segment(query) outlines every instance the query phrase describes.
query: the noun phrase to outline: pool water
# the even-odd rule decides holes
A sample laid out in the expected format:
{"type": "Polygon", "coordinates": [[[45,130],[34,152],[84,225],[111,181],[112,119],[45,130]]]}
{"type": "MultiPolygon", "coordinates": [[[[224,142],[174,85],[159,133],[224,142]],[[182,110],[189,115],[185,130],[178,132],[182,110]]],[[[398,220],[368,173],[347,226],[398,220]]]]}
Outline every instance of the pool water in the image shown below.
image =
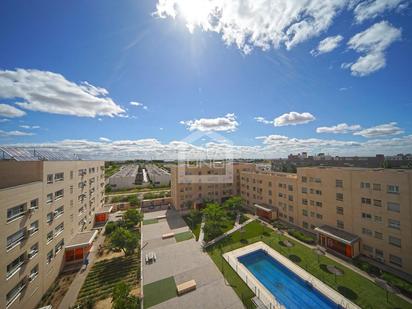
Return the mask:
{"type": "Polygon", "coordinates": [[[338,308],[338,305],[315,289],[294,273],[284,266],[263,250],[257,250],[237,258],[260,282],[263,285],[273,294],[277,301],[288,309],[301,309],[312,308],[317,309],[338,308]]]}

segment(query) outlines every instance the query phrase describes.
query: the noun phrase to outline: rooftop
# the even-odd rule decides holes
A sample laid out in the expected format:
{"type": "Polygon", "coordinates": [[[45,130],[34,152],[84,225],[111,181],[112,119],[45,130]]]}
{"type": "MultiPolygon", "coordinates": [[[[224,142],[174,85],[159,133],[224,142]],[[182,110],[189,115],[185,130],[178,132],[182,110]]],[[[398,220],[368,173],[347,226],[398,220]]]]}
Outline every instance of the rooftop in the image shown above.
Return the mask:
{"type": "Polygon", "coordinates": [[[342,230],[326,225],[325,225],[315,228],[315,231],[317,231],[323,234],[325,234],[339,241],[341,241],[348,244],[352,244],[359,240],[358,236],[342,230]]]}
{"type": "Polygon", "coordinates": [[[81,160],[77,155],[73,154],[64,153],[55,151],[39,150],[22,147],[18,147],[0,146],[0,160],[28,161],[64,161],[81,160]]]}
{"type": "Polygon", "coordinates": [[[86,246],[91,245],[96,236],[98,232],[97,230],[94,230],[90,231],[77,233],[74,237],[66,247],[66,249],[74,248],[78,247],[82,247],[86,246]]]}

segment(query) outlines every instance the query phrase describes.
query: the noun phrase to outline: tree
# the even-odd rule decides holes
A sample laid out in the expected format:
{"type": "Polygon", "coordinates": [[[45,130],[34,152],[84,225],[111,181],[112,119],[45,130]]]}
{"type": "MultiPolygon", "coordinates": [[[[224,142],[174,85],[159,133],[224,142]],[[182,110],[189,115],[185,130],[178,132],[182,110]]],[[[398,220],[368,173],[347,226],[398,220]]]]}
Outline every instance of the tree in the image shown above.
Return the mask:
{"type": "Polygon", "coordinates": [[[117,283],[113,289],[112,294],[112,308],[115,309],[137,309],[139,306],[139,302],[138,298],[132,295],[130,295],[131,290],[130,286],[125,283],[126,282],[120,281],[122,282],[117,283]]]}
{"type": "Polygon", "coordinates": [[[127,227],[133,227],[142,221],[143,217],[141,213],[136,209],[128,209],[125,213],[123,217],[123,219],[125,222],[127,227]]]}
{"type": "Polygon", "coordinates": [[[225,209],[233,214],[238,212],[241,210],[243,202],[243,199],[239,196],[234,196],[232,197],[231,197],[224,202],[222,206],[225,209]]]}
{"type": "Polygon", "coordinates": [[[139,241],[138,235],[137,234],[130,231],[121,227],[119,227],[115,229],[115,230],[110,236],[110,245],[112,249],[118,249],[122,250],[125,254],[125,255],[129,255],[133,254],[135,249],[137,248],[139,241]]]}
{"type": "Polygon", "coordinates": [[[224,210],[223,210],[221,206],[215,203],[209,203],[203,211],[203,213],[205,216],[205,225],[203,230],[205,234],[207,239],[210,239],[215,237],[221,234],[222,229],[221,224],[222,221],[226,219],[226,214],[224,210]]]}
{"type": "Polygon", "coordinates": [[[193,209],[192,209],[187,216],[187,219],[191,228],[192,230],[196,224],[201,222],[202,213],[200,211],[193,209]]]}

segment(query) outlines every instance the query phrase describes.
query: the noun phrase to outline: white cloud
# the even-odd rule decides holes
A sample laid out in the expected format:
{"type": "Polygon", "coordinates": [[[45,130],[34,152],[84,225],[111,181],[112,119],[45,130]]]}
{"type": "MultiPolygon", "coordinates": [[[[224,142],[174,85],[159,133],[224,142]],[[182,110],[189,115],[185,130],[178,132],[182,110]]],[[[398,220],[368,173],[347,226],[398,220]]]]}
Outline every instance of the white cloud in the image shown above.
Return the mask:
{"type": "Polygon", "coordinates": [[[139,102],[135,101],[132,101],[131,100],[130,105],[143,108],[145,110],[149,109],[148,108],[147,106],[139,102]]]}
{"type": "Polygon", "coordinates": [[[359,57],[355,63],[346,63],[342,64],[342,68],[349,69],[349,67],[353,76],[365,76],[385,67],[386,63],[385,54],[386,49],[394,42],[401,38],[401,30],[394,27],[385,21],[377,23],[364,31],[357,34],[350,39],[348,43],[349,48],[365,55],[359,57]]]}
{"type": "MultiPolygon", "coordinates": [[[[17,117],[21,117],[27,114],[25,112],[10,105],[6,104],[0,104],[0,116],[12,118],[17,117]]],[[[1,94],[0,92],[0,96],[1,98],[1,94]]]]}
{"type": "Polygon", "coordinates": [[[180,121],[180,123],[186,126],[189,131],[199,130],[200,131],[219,131],[232,132],[236,130],[239,124],[236,120],[236,116],[232,113],[227,113],[224,117],[212,118],[204,118],[192,120],[184,121],[180,121]]]}
{"type": "Polygon", "coordinates": [[[24,100],[15,104],[23,108],[29,110],[49,113],[69,115],[84,117],[107,116],[113,117],[123,114],[125,111],[110,98],[106,89],[94,86],[87,82],[83,82],[79,84],[69,81],[62,75],[48,71],[18,69],[14,70],[0,70],[0,98],[24,100]]]}
{"type": "Polygon", "coordinates": [[[0,123],[3,123],[11,121],[8,119],[0,119],[0,123]]]}
{"type": "Polygon", "coordinates": [[[273,121],[268,120],[263,117],[259,116],[258,117],[254,117],[255,120],[260,123],[269,124],[273,124],[273,121]]]}
{"type": "Polygon", "coordinates": [[[33,133],[18,131],[19,130],[12,131],[8,131],[0,130],[0,137],[15,137],[26,136],[30,136],[34,135],[33,133]]]}
{"type": "Polygon", "coordinates": [[[100,137],[99,140],[103,142],[110,142],[111,140],[107,138],[103,137],[100,137]]]}
{"type": "Polygon", "coordinates": [[[21,128],[28,129],[38,129],[41,127],[37,125],[32,126],[28,125],[20,125],[21,128]]]}
{"type": "Polygon", "coordinates": [[[369,138],[385,136],[398,135],[404,133],[402,129],[398,127],[396,122],[389,122],[391,123],[383,124],[369,128],[354,133],[354,135],[358,135],[369,138]]]}
{"type": "Polygon", "coordinates": [[[342,134],[357,131],[361,130],[363,128],[359,125],[349,125],[345,123],[341,123],[334,126],[328,127],[318,127],[316,130],[317,133],[325,133],[342,134]]]}
{"type": "Polygon", "coordinates": [[[402,10],[408,6],[408,0],[367,0],[360,3],[356,6],[354,10],[355,18],[357,22],[362,22],[368,19],[374,18],[382,14],[383,12],[393,10],[402,10]]]}
{"type": "Polygon", "coordinates": [[[307,112],[301,113],[295,112],[293,111],[289,113],[286,113],[274,119],[273,124],[274,122],[274,126],[280,126],[295,125],[308,123],[315,120],[316,119],[312,114],[307,112]]]}
{"type": "Polygon", "coordinates": [[[317,56],[321,54],[328,53],[332,51],[338,47],[343,39],[343,36],[339,35],[334,36],[328,37],[323,40],[319,42],[319,44],[316,49],[312,50],[311,53],[313,56],[317,56]]]}
{"type": "Polygon", "coordinates": [[[347,6],[350,0],[279,0],[267,1],[245,0],[158,0],[155,14],[162,18],[184,18],[189,31],[193,32],[195,28],[219,33],[227,45],[235,45],[244,52],[248,53],[255,47],[266,50],[272,47],[277,48],[281,45],[285,45],[289,49],[300,43],[318,35],[328,29],[336,15],[347,6]]]}

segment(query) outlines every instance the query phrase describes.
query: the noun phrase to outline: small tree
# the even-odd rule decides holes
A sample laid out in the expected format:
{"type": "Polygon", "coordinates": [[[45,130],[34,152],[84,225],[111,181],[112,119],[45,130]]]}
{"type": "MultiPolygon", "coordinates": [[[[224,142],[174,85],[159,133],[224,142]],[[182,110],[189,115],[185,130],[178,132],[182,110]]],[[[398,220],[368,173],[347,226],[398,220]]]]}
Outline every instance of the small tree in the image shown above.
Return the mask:
{"type": "Polygon", "coordinates": [[[110,221],[108,222],[107,223],[105,227],[105,235],[109,235],[116,229],[118,225],[117,226],[116,222],[110,221]]]}
{"type": "Polygon", "coordinates": [[[132,227],[138,224],[143,218],[142,214],[136,209],[128,209],[125,213],[123,217],[123,219],[125,222],[127,227],[132,227]]]}
{"type": "Polygon", "coordinates": [[[193,229],[195,225],[201,221],[202,213],[200,211],[193,209],[192,209],[187,216],[187,220],[189,221],[189,226],[190,224],[191,229],[193,229]]]}
{"type": "Polygon", "coordinates": [[[139,302],[138,298],[130,294],[131,289],[130,286],[125,283],[126,282],[120,281],[122,282],[117,283],[112,292],[112,308],[115,309],[137,309],[139,306],[139,302]]]}
{"type": "Polygon", "coordinates": [[[220,205],[219,205],[215,203],[209,203],[203,211],[203,213],[205,216],[205,225],[203,230],[205,234],[207,239],[211,239],[221,234],[222,230],[221,224],[223,220],[225,220],[226,213],[225,212],[220,205]]]}
{"type": "Polygon", "coordinates": [[[235,196],[231,197],[224,202],[222,206],[228,211],[232,213],[233,214],[238,212],[241,210],[243,202],[243,199],[239,196],[235,196]]]}
{"type": "Polygon", "coordinates": [[[112,249],[119,249],[121,250],[127,255],[133,254],[135,249],[138,247],[139,239],[137,234],[130,231],[121,227],[119,227],[115,229],[115,231],[111,234],[110,239],[110,245],[112,249]]]}

